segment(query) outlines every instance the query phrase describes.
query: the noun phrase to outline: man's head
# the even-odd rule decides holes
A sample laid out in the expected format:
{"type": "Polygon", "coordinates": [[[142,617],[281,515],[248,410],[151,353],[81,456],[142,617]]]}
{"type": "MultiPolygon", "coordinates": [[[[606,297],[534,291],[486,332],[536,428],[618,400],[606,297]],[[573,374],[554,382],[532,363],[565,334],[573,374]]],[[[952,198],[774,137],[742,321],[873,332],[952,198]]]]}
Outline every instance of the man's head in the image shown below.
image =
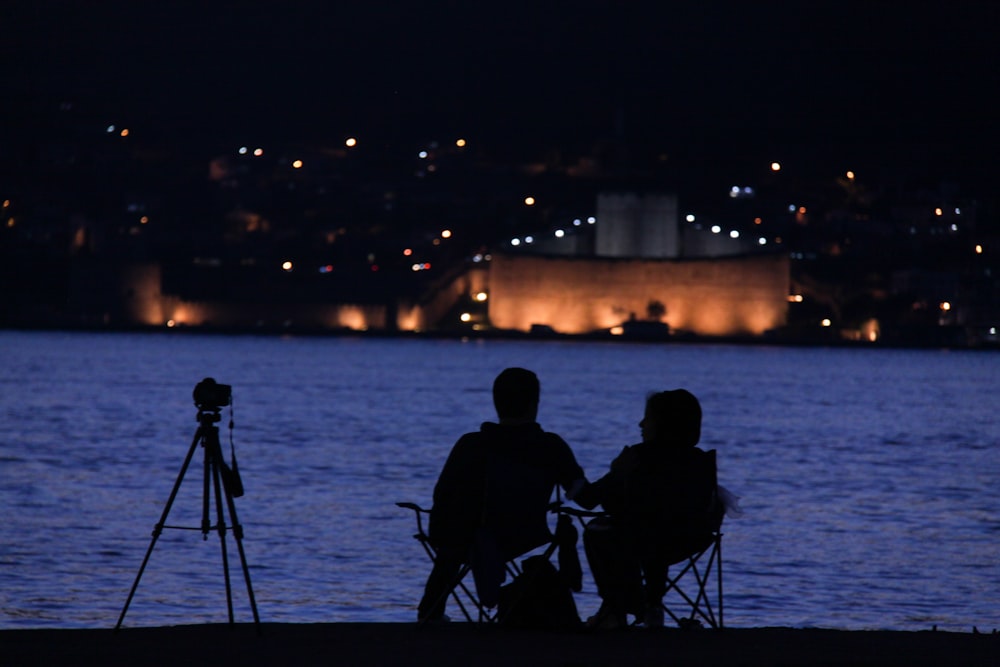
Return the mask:
{"type": "Polygon", "coordinates": [[[537,376],[529,370],[514,367],[505,369],[496,378],[493,385],[493,398],[498,417],[502,420],[536,420],[540,391],[540,385],[537,376]]]}
{"type": "Polygon", "coordinates": [[[662,442],[674,447],[683,448],[696,446],[700,438],[702,411],[697,398],[687,390],[679,389],[650,394],[647,399],[644,417],[640,425],[642,429],[644,442],[662,442]]]}

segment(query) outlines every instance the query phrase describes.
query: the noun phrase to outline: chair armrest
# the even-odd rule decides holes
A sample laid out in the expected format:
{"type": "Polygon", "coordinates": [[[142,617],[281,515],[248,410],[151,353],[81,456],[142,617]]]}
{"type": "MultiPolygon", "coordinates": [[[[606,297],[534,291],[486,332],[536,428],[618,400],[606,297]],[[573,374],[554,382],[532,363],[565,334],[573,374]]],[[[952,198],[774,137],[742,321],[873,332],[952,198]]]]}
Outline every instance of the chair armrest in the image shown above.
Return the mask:
{"type": "Polygon", "coordinates": [[[554,510],[556,513],[561,513],[580,518],[589,518],[607,516],[607,512],[599,511],[586,510],[570,507],[562,506],[554,510]]]}
{"type": "Polygon", "coordinates": [[[397,502],[396,504],[397,506],[405,509],[409,509],[418,513],[426,513],[430,511],[422,508],[415,503],[407,502],[397,502]]]}

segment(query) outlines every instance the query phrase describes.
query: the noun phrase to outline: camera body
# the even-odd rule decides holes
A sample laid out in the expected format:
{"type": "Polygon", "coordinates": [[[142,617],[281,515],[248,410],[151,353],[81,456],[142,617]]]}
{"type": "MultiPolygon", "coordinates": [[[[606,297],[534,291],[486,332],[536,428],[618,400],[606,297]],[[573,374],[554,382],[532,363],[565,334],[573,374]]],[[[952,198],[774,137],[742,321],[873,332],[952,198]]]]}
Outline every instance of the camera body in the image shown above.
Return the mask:
{"type": "Polygon", "coordinates": [[[230,404],[232,399],[232,386],[218,383],[212,378],[206,378],[195,386],[193,393],[193,399],[196,406],[202,410],[217,410],[222,407],[230,404]]]}

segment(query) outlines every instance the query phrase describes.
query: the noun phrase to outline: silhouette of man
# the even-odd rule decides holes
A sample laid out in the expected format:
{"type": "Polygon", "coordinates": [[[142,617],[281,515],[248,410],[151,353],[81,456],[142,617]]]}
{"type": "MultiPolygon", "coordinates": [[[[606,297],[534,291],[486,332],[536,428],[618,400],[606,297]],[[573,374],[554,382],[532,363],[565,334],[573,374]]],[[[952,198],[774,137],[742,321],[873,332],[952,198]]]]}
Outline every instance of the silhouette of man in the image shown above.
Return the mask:
{"type": "Polygon", "coordinates": [[[461,567],[467,563],[471,565],[481,603],[488,607],[496,606],[503,578],[505,562],[549,541],[552,537],[547,522],[547,512],[553,490],[558,483],[570,500],[587,482],[567,442],[556,434],[544,431],[536,421],[540,390],[538,378],[533,372],[522,368],[508,368],[497,376],[493,385],[493,398],[499,423],[484,422],[479,431],[464,434],[454,445],[435,486],[429,524],[429,539],[438,553],[417,612],[419,620],[433,621],[444,619],[443,613],[447,596],[461,567]]]}
{"type": "Polygon", "coordinates": [[[668,566],[708,546],[712,533],[721,524],[723,508],[718,496],[714,456],[696,447],[700,438],[702,411],[697,398],[685,389],[652,393],[647,399],[643,418],[640,423],[642,442],[625,448],[612,462],[610,472],[581,491],[574,501],[588,509],[600,504],[609,516],[593,520],[584,532],[585,550],[602,604],[598,613],[587,621],[587,626],[598,629],[614,629],[626,625],[626,613],[632,613],[647,626],[663,626],[662,598],[664,594],[668,566]]]}

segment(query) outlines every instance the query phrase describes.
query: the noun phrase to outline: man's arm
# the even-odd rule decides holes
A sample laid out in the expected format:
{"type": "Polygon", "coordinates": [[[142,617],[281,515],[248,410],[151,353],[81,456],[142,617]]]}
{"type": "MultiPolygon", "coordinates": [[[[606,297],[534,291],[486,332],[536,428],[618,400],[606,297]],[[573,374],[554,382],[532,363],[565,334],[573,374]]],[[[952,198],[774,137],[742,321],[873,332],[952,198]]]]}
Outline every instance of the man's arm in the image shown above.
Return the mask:
{"type": "Polygon", "coordinates": [[[560,437],[553,434],[557,455],[556,461],[558,482],[564,488],[567,500],[574,500],[579,493],[587,487],[588,483],[584,471],[577,461],[569,445],[560,437]]]}

